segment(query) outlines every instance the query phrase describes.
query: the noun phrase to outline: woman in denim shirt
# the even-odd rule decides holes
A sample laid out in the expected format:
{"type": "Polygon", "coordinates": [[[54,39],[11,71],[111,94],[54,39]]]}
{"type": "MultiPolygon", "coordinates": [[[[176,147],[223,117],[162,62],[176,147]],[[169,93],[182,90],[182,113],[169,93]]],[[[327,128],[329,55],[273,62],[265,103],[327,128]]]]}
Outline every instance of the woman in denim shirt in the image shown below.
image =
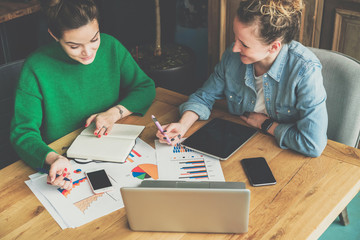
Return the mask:
{"type": "MultiPolygon", "coordinates": [[[[292,1],[284,0],[245,0],[240,3],[233,25],[235,41],[224,53],[220,63],[215,67],[215,71],[199,90],[190,96],[189,100],[180,106],[180,112],[182,116],[178,123],[173,123],[164,127],[174,146],[196,120],[205,120],[209,118],[213,104],[218,99],[226,99],[229,112],[238,116],[251,126],[261,129],[269,134],[273,135],[281,148],[294,150],[307,156],[316,157],[321,154],[327,143],[327,131],[328,119],[325,101],[326,97],[321,71],[321,64],[314,54],[300,43],[293,40],[300,27],[300,20],[302,4],[301,0],[292,1]]],[[[158,131],[157,135],[162,143],[166,143],[162,134],[158,131]]]]}

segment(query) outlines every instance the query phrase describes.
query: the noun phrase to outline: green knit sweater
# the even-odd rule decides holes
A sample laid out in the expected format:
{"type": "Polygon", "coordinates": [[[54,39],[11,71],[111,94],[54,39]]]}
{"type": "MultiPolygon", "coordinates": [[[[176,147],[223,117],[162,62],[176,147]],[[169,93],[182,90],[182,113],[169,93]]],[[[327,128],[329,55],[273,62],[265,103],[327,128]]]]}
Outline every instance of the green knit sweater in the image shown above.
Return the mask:
{"type": "Polygon", "coordinates": [[[33,168],[42,167],[47,154],[53,150],[46,145],[57,139],[85,125],[85,121],[90,115],[107,110],[117,104],[121,104],[132,112],[142,115],[147,111],[155,96],[154,82],[140,69],[127,50],[114,38],[105,34],[101,34],[101,43],[94,61],[88,65],[84,65],[68,57],[57,41],[41,48],[33,54],[25,61],[16,91],[15,104],[15,112],[11,124],[11,130],[10,139],[18,155],[33,168]]]}

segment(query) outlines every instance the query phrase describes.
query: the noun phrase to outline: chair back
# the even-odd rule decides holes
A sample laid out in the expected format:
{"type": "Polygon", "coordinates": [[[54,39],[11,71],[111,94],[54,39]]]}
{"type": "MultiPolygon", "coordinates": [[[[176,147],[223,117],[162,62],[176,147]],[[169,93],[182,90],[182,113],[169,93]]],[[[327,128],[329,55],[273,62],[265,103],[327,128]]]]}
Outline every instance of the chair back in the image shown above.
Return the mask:
{"type": "Polygon", "coordinates": [[[23,64],[24,60],[19,60],[17,61],[6,64],[0,66],[0,154],[1,158],[0,165],[0,169],[1,169],[14,162],[19,159],[12,147],[9,140],[10,132],[10,123],[13,115],[14,109],[15,88],[16,88],[18,80],[23,64]]]}
{"type": "Polygon", "coordinates": [[[308,48],[319,58],[322,65],[322,71],[324,82],[324,86],[327,93],[327,99],[326,104],[329,118],[329,122],[327,134],[329,139],[348,145],[352,147],[357,147],[359,143],[360,129],[360,62],[357,60],[341,53],[323,49],[308,48]]]}

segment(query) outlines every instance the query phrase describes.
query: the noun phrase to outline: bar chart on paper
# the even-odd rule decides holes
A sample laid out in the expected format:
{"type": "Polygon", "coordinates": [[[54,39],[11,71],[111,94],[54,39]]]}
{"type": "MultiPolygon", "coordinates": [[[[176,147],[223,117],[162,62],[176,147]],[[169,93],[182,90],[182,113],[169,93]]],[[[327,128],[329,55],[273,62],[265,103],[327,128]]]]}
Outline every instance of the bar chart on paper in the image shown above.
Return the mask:
{"type": "Polygon", "coordinates": [[[162,144],[157,141],[155,143],[156,148],[156,152],[158,164],[158,169],[159,179],[166,180],[203,181],[211,180],[212,181],[225,181],[223,174],[220,164],[219,160],[193,151],[184,147],[179,144],[175,146],[171,146],[164,144],[162,144]]]}
{"type": "Polygon", "coordinates": [[[120,188],[124,186],[131,187],[137,186],[145,179],[158,179],[155,151],[152,147],[140,139],[136,139],[136,144],[130,154],[125,163],[93,162],[83,164],[79,164],[72,161],[72,168],[71,177],[73,181],[73,185],[71,190],[60,189],[48,184],[46,180],[47,175],[38,173],[31,175],[29,180],[26,183],[58,223],[62,229],[78,227],[93,220],[124,207],[120,193],[120,188]],[[115,190],[98,194],[94,194],[84,172],[99,169],[105,169],[115,190]]]}

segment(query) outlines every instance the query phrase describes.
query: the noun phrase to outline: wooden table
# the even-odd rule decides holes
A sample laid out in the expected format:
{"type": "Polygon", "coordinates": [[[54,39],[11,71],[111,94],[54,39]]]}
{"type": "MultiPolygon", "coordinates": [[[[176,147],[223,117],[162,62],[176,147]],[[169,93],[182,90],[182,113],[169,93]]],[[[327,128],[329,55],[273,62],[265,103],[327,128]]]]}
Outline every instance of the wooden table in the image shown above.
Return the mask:
{"type": "Polygon", "coordinates": [[[34,13],[40,10],[40,4],[38,0],[0,0],[0,34],[1,46],[3,50],[3,55],[5,63],[11,61],[11,56],[9,48],[6,30],[5,22],[24,16],[34,13]]]}
{"type": "MultiPolygon", "coordinates": [[[[221,162],[226,181],[244,181],[251,192],[249,233],[243,234],[224,234],[178,233],[136,232],[129,230],[125,210],[121,209],[78,228],[62,230],[51,216],[37,199],[24,182],[30,174],[36,172],[21,161],[16,162],[0,171],[0,239],[90,239],[162,239],[297,239],[315,239],[320,236],[358,192],[360,188],[360,150],[330,140],[322,155],[317,158],[312,158],[303,156],[290,150],[283,150],[278,147],[273,137],[259,133],[229,159],[221,162]],[[277,180],[277,184],[273,186],[259,187],[251,187],[240,164],[240,159],[261,156],[266,158],[277,180]]],[[[120,123],[129,123],[147,126],[140,137],[154,147],[156,128],[150,117],[153,113],[162,124],[179,120],[178,105],[185,101],[187,97],[158,87],[156,99],[144,117],[131,116],[124,119],[120,123]]],[[[79,129],[50,145],[60,153],[65,151],[61,148],[68,146],[79,132],[79,129]]],[[[211,118],[219,117],[241,123],[240,119],[227,113],[223,105],[219,104],[214,108],[211,118]]],[[[207,122],[199,121],[191,129],[191,133],[207,122]]]]}

